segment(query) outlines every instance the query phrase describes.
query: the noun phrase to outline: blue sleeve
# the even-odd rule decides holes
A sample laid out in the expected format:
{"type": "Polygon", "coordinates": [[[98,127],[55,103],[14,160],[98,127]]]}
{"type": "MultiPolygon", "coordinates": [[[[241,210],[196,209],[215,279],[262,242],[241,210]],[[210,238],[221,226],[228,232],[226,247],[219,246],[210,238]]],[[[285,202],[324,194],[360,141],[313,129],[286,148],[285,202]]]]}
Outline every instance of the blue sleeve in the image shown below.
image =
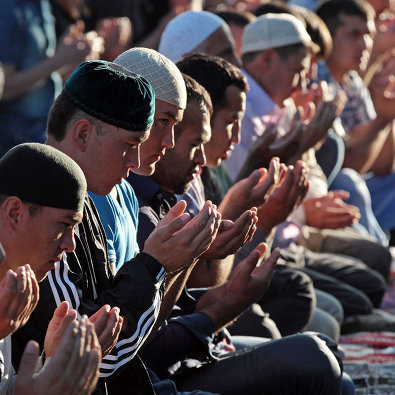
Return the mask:
{"type": "Polygon", "coordinates": [[[18,1],[14,0],[3,0],[0,9],[0,62],[18,65],[23,55],[24,28],[23,19],[23,10],[17,5],[18,1]]]}
{"type": "Polygon", "coordinates": [[[100,219],[105,230],[107,241],[108,254],[110,262],[117,262],[117,257],[116,250],[114,245],[116,236],[116,230],[115,217],[112,211],[110,203],[107,196],[102,196],[98,195],[88,192],[93,201],[100,216],[100,219]]]}

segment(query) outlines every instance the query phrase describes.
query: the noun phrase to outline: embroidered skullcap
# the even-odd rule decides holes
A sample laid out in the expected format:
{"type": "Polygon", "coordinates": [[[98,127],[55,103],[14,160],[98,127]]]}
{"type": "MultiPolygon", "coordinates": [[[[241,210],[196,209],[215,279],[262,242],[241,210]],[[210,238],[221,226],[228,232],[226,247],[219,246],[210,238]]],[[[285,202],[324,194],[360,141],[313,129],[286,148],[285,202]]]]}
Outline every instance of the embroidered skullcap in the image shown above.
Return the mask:
{"type": "Polygon", "coordinates": [[[211,12],[203,11],[188,11],[178,15],[168,23],[162,34],[158,51],[176,63],[185,54],[191,52],[219,28],[222,27],[228,31],[231,36],[229,27],[224,20],[211,12]]]}
{"type": "Polygon", "coordinates": [[[113,63],[100,60],[83,62],[71,75],[64,86],[64,90],[76,106],[88,114],[104,122],[127,130],[136,131],[148,131],[152,125],[155,107],[155,94],[150,84],[142,77],[130,72],[121,66],[113,63]]]}
{"type": "Polygon", "coordinates": [[[152,86],[155,92],[155,98],[174,105],[182,109],[186,109],[186,91],[185,84],[180,71],[175,64],[166,57],[153,49],[143,48],[132,48],[123,53],[114,60],[114,63],[122,66],[128,70],[144,77],[152,86]]]}
{"type": "Polygon", "coordinates": [[[37,143],[25,143],[14,147],[3,156],[0,161],[0,193],[9,196],[16,196],[26,202],[34,204],[62,209],[66,209],[78,211],[82,211],[87,189],[85,177],[81,169],[74,160],[60,151],[50,146],[37,143]]]}

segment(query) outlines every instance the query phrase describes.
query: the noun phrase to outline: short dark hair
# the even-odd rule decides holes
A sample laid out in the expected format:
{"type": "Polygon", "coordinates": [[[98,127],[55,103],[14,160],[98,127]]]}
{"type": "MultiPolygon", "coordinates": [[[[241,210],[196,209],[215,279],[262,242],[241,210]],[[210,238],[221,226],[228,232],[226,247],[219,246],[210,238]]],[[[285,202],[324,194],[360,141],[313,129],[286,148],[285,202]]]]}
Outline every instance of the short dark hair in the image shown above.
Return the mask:
{"type": "Polygon", "coordinates": [[[322,3],[316,12],[319,17],[324,21],[333,37],[339,25],[341,15],[356,16],[363,18],[366,21],[370,21],[374,20],[375,16],[375,12],[373,8],[367,1],[361,0],[329,0],[322,3]]]}
{"type": "Polygon", "coordinates": [[[182,58],[177,64],[178,67],[183,73],[188,75],[193,78],[207,90],[211,97],[214,113],[225,105],[226,97],[225,92],[227,87],[231,85],[237,86],[242,92],[247,93],[248,91],[248,85],[246,77],[241,72],[238,68],[222,58],[206,54],[196,53],[182,58]]]}
{"type": "Polygon", "coordinates": [[[292,8],[287,5],[283,2],[274,0],[263,4],[259,6],[254,10],[253,9],[253,14],[258,17],[265,14],[272,13],[276,14],[283,13],[290,14],[300,19],[298,15],[292,9],[292,8]]]}
{"type": "Polygon", "coordinates": [[[223,11],[219,11],[215,12],[215,14],[222,18],[228,24],[233,24],[241,27],[245,27],[248,23],[252,22],[256,19],[255,15],[248,11],[243,11],[235,9],[229,8],[227,8],[227,9],[223,11]]]}
{"type": "Polygon", "coordinates": [[[204,87],[198,83],[195,79],[185,74],[182,74],[186,86],[187,96],[187,106],[189,101],[193,101],[197,103],[203,110],[208,112],[211,116],[213,111],[212,102],[210,96],[204,87]]]}
{"type": "Polygon", "coordinates": [[[303,18],[306,28],[306,30],[313,42],[318,48],[316,54],[322,59],[326,59],[330,54],[332,50],[332,40],[331,35],[325,23],[317,14],[310,10],[304,7],[297,6],[293,6],[293,10],[299,15],[303,18]]]}
{"type": "Polygon", "coordinates": [[[96,126],[97,134],[100,135],[107,133],[107,129],[104,122],[93,117],[83,111],[76,106],[65,91],[62,91],[59,95],[50,109],[47,125],[47,133],[53,137],[59,142],[63,140],[65,137],[67,129],[70,123],[75,122],[80,119],[85,119],[92,123],[96,126]]]}
{"type": "Polygon", "coordinates": [[[62,91],[56,99],[54,103],[50,109],[47,124],[47,133],[53,137],[59,142],[63,140],[66,134],[67,126],[69,122],[78,111],[80,111],[78,107],[74,104],[65,91],[62,91]]]}

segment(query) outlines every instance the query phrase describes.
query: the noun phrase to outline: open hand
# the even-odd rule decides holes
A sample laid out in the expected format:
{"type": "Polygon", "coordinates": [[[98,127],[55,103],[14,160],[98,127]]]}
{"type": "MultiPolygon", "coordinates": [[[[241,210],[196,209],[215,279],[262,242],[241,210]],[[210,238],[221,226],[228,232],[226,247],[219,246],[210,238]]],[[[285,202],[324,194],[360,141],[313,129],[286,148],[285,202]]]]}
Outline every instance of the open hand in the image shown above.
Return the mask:
{"type": "Polygon", "coordinates": [[[256,207],[251,210],[248,210],[241,215],[235,222],[228,220],[222,220],[217,235],[215,239],[207,251],[202,256],[203,258],[210,259],[224,259],[229,255],[237,253],[242,247],[252,239],[256,229],[256,223],[258,220],[256,207]]]}
{"type": "Polygon", "coordinates": [[[96,313],[89,317],[89,321],[93,323],[95,327],[95,331],[97,335],[100,346],[101,346],[102,356],[108,355],[116,344],[123,325],[123,317],[120,316],[120,311],[118,307],[114,307],[112,308],[108,305],[104,305],[96,313]]]}
{"type": "Polygon", "coordinates": [[[325,228],[334,229],[343,228],[351,225],[359,221],[360,215],[358,208],[347,204],[343,201],[349,197],[348,192],[339,190],[340,191],[332,191],[323,197],[306,199],[303,204],[305,210],[307,226],[308,225],[321,229],[325,228]]]}
{"type": "Polygon", "coordinates": [[[39,347],[37,343],[33,341],[28,342],[22,357],[15,386],[14,395],[20,395],[30,394],[35,395],[49,394],[56,395],[88,395],[92,393],[96,386],[98,378],[98,371],[101,358],[100,346],[96,336],[93,324],[89,322],[87,318],[83,318],[80,322],[75,320],[69,322],[64,329],[64,334],[54,355],[37,374],[34,373],[39,354],[39,347]]]}
{"type": "Polygon", "coordinates": [[[185,213],[186,201],[179,201],[158,224],[146,241],[144,247],[144,251],[152,256],[159,261],[169,274],[190,265],[208,249],[216,237],[222,215],[218,213],[215,206],[209,201],[206,202],[202,210],[193,219],[189,221],[189,214],[185,213]]]}
{"type": "Polygon", "coordinates": [[[300,205],[308,190],[309,185],[308,180],[308,176],[309,172],[306,164],[301,161],[297,161],[295,165],[284,169],[282,179],[276,189],[271,194],[268,199],[258,210],[258,218],[257,228],[268,237],[274,227],[285,220],[290,215],[294,209],[300,205]]]}
{"type": "Polygon", "coordinates": [[[5,276],[0,283],[0,337],[1,339],[16,331],[26,323],[37,304],[39,299],[39,287],[35,275],[28,264],[17,269],[16,274],[13,270],[8,270],[5,276]]]}

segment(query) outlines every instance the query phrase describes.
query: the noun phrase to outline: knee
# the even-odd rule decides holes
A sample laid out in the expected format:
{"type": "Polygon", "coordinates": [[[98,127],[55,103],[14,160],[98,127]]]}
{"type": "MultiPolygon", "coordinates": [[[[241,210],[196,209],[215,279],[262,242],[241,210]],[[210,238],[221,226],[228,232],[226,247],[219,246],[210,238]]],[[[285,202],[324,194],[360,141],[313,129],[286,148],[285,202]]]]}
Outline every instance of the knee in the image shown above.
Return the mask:
{"type": "Polygon", "coordinates": [[[327,337],[320,338],[316,335],[312,333],[301,334],[290,336],[286,338],[288,342],[287,347],[287,355],[292,355],[292,363],[289,367],[294,370],[296,365],[296,372],[299,376],[299,379],[308,380],[313,380],[317,383],[321,383],[321,388],[325,388],[324,394],[335,394],[339,393],[341,378],[341,354],[337,347],[336,343],[332,341],[327,337]]]}

